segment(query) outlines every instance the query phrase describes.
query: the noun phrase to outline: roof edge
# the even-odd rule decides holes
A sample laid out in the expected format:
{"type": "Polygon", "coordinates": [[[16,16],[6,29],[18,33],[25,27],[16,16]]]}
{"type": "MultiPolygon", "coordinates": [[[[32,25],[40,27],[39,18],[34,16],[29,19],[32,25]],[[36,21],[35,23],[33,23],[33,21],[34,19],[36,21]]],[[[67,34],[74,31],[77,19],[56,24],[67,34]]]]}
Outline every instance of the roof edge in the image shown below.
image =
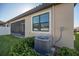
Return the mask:
{"type": "Polygon", "coordinates": [[[42,10],[50,7],[53,5],[57,5],[62,3],[44,3],[34,8],[23,13],[7,21],[6,23],[16,20],[25,16],[26,16],[30,15],[34,13],[42,10]]]}

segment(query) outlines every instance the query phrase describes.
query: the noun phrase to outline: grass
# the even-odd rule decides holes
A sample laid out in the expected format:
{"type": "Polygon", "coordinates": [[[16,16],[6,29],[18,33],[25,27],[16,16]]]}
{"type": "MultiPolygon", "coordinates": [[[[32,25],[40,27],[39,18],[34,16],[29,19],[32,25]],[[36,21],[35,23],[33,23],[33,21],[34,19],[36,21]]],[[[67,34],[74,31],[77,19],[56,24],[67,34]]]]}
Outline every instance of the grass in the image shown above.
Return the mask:
{"type": "Polygon", "coordinates": [[[76,32],[75,34],[75,38],[74,45],[77,50],[79,50],[79,32],[76,32]]]}
{"type": "Polygon", "coordinates": [[[4,55],[5,56],[9,55],[10,48],[15,44],[21,42],[22,39],[20,38],[15,37],[11,35],[6,35],[4,36],[0,36],[0,55],[4,55]]]}
{"type": "MultiPolygon", "coordinates": [[[[5,36],[0,36],[0,56],[8,56],[9,54],[10,49],[13,45],[18,43],[22,41],[24,38],[18,38],[11,35],[3,35],[5,36]]],[[[79,32],[76,32],[75,35],[75,39],[74,43],[76,43],[74,45],[77,50],[79,51],[79,32]]]]}

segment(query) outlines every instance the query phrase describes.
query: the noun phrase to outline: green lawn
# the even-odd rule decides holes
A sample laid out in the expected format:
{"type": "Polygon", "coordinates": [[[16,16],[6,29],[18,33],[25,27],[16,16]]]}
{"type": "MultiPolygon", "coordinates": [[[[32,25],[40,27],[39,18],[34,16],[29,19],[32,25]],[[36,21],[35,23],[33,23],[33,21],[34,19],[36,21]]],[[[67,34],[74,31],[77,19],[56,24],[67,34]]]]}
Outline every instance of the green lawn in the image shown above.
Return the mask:
{"type": "Polygon", "coordinates": [[[10,48],[15,44],[21,42],[22,39],[20,38],[15,37],[11,35],[6,35],[4,36],[0,36],[0,55],[9,55],[10,48]]]}
{"type": "Polygon", "coordinates": [[[79,49],[79,32],[76,32],[75,35],[75,39],[74,44],[75,42],[75,47],[78,51],[79,49]]]}
{"type": "MultiPolygon", "coordinates": [[[[0,57],[1,55],[5,56],[9,55],[9,52],[12,46],[17,43],[19,44],[19,42],[20,42],[25,38],[18,38],[11,35],[3,35],[5,36],[0,36],[0,57]]],[[[79,51],[79,32],[75,33],[75,42],[74,40],[75,44],[76,45],[74,45],[77,50],[79,51]]]]}

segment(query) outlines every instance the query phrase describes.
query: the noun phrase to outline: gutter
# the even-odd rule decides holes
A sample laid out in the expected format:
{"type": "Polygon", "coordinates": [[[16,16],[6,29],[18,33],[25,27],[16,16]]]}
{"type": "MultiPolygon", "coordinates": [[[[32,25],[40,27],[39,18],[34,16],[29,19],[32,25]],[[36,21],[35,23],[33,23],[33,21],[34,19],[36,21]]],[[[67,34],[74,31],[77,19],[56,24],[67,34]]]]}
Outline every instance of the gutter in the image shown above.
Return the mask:
{"type": "Polygon", "coordinates": [[[15,20],[22,18],[22,17],[30,15],[34,13],[42,10],[50,7],[53,5],[57,5],[61,3],[43,3],[43,4],[36,7],[28,11],[17,16],[13,18],[6,22],[7,23],[8,23],[15,20]]]}

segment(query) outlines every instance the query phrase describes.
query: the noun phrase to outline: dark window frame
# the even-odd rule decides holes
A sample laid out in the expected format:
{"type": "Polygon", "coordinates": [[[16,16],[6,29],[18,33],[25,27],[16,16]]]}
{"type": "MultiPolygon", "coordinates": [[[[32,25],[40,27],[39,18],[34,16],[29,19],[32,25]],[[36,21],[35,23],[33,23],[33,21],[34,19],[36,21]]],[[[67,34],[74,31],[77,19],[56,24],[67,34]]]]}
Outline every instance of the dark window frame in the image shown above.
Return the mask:
{"type": "Polygon", "coordinates": [[[17,33],[22,35],[25,35],[25,20],[21,20],[22,21],[15,22],[11,24],[11,33],[16,33],[17,34],[17,33]],[[22,23],[24,23],[22,24],[22,23]],[[24,24],[24,25],[23,25],[24,24]]]}
{"type": "Polygon", "coordinates": [[[49,12],[48,12],[35,16],[32,17],[32,31],[38,31],[45,32],[49,32],[49,16],[49,12]],[[44,14],[48,14],[48,22],[41,22],[40,17],[42,15],[46,15],[44,14]],[[41,28],[41,24],[45,23],[43,24],[48,23],[48,27],[44,27],[47,28],[48,30],[41,30],[42,26],[41,28]],[[33,18],[35,17],[39,17],[38,21],[39,19],[39,23],[34,23],[33,18]],[[38,24],[38,30],[34,30],[34,25],[37,24],[38,24]]]}

